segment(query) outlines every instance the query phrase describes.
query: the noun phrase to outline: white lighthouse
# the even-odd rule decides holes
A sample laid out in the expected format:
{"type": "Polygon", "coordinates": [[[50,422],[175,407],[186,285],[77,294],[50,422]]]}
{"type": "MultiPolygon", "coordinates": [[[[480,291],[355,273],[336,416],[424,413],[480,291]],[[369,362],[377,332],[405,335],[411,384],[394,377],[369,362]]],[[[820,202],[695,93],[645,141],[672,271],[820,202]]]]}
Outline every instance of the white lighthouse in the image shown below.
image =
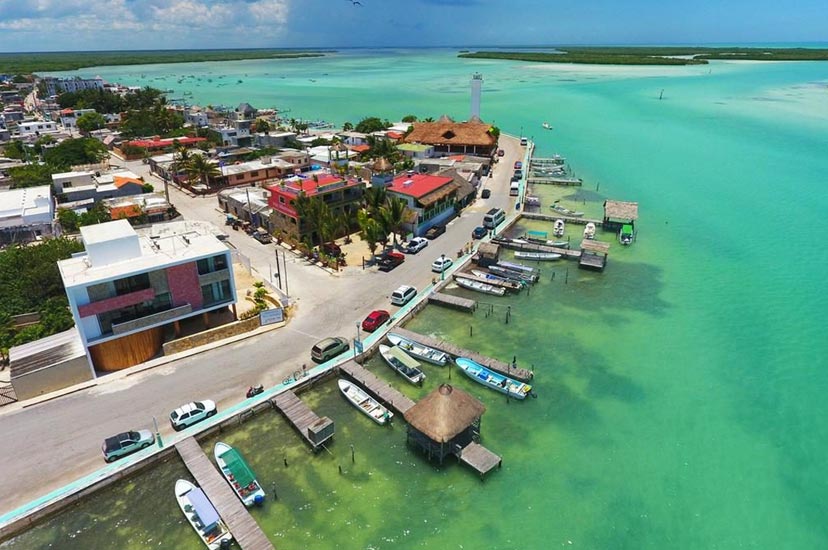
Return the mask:
{"type": "Polygon", "coordinates": [[[481,92],[483,80],[482,74],[478,73],[474,73],[471,80],[471,108],[470,119],[480,119],[480,114],[481,92]]]}

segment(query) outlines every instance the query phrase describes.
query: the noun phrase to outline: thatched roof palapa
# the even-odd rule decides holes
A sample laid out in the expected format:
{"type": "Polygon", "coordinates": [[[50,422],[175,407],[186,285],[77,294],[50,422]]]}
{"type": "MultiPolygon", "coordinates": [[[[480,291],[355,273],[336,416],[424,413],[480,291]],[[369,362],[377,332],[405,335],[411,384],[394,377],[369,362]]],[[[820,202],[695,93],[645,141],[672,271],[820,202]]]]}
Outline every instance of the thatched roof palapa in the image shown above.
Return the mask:
{"type": "Polygon", "coordinates": [[[610,200],[606,200],[604,204],[604,217],[609,219],[636,220],[638,217],[638,202],[629,202],[610,200]]]}
{"type": "Polygon", "coordinates": [[[414,123],[413,130],[403,139],[407,143],[418,143],[434,145],[446,145],[493,146],[497,140],[489,132],[491,125],[481,122],[472,122],[456,123],[449,120],[445,121],[442,119],[437,122],[430,122],[414,123]]]}
{"type": "Polygon", "coordinates": [[[443,384],[423,398],[407,411],[403,416],[409,425],[435,442],[442,443],[448,442],[471,425],[482,416],[486,409],[482,403],[467,393],[448,384],[443,384]]]}
{"type": "Polygon", "coordinates": [[[388,172],[393,169],[393,165],[384,157],[380,157],[372,164],[372,170],[375,172],[388,172]]]}

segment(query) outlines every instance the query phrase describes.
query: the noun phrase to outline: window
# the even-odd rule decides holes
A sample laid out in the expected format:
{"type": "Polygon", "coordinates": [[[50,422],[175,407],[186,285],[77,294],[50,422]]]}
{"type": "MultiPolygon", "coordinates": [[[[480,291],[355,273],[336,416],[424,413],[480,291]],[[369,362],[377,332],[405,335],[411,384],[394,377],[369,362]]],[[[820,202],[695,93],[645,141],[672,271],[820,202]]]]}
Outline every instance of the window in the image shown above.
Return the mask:
{"type": "Polygon", "coordinates": [[[257,177],[259,175],[259,171],[252,171],[250,174],[251,177],[257,177]]]}
{"type": "Polygon", "coordinates": [[[150,288],[150,283],[148,273],[143,273],[120,279],[113,281],[115,287],[116,295],[122,295],[150,288]]]}
{"type": "Polygon", "coordinates": [[[197,267],[199,275],[202,275],[225,269],[228,267],[227,259],[226,255],[221,254],[219,255],[202,259],[197,261],[197,267]]]}
{"type": "Polygon", "coordinates": [[[230,282],[227,278],[223,280],[208,284],[201,287],[203,302],[204,307],[208,307],[221,302],[229,301],[232,297],[230,282]]]}
{"type": "Polygon", "coordinates": [[[281,204],[285,204],[285,200],[284,197],[280,196],[279,199],[279,203],[281,204]]]}

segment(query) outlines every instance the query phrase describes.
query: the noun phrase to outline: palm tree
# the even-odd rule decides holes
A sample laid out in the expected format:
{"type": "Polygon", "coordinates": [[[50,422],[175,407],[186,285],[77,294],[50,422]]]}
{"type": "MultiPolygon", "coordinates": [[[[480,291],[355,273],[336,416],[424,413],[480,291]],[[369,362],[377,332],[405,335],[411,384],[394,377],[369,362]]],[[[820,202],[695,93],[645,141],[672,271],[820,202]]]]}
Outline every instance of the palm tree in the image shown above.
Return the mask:
{"type": "Polygon", "coordinates": [[[221,172],[217,166],[211,162],[203,155],[193,155],[188,162],[186,169],[190,184],[201,183],[210,188],[211,179],[221,176],[221,172]]]}
{"type": "Polygon", "coordinates": [[[352,123],[350,122],[345,122],[343,126],[343,131],[347,132],[352,131],[354,127],[352,123]]]}
{"type": "Polygon", "coordinates": [[[383,204],[385,204],[387,196],[387,189],[383,186],[373,186],[365,190],[363,197],[365,205],[371,215],[374,216],[379,211],[383,204]]]}
{"type": "Polygon", "coordinates": [[[393,241],[396,246],[397,243],[397,234],[402,231],[402,226],[405,221],[405,217],[407,212],[407,207],[406,203],[403,199],[388,197],[386,201],[386,206],[380,209],[383,226],[389,230],[393,235],[393,241]]]}
{"type": "Polygon", "coordinates": [[[362,238],[366,243],[372,256],[373,257],[382,232],[380,225],[375,219],[369,217],[365,211],[360,211],[357,216],[357,220],[360,228],[360,234],[362,238]]]}

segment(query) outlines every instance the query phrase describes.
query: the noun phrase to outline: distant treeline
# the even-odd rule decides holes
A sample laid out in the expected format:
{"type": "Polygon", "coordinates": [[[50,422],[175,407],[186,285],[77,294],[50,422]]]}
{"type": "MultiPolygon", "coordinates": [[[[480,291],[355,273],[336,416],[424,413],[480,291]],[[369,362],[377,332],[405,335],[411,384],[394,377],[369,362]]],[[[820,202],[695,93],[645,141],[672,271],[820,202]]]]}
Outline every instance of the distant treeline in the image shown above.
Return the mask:
{"type": "Polygon", "coordinates": [[[586,64],[638,65],[688,65],[705,64],[710,60],[753,60],[776,61],[819,61],[828,60],[828,49],[792,48],[747,48],[743,47],[729,48],[686,47],[557,47],[555,52],[488,52],[460,53],[458,57],[467,58],[504,59],[522,61],[586,64]]]}
{"type": "Polygon", "coordinates": [[[306,52],[286,50],[262,50],[258,49],[242,50],[165,50],[109,51],[8,53],[0,53],[0,74],[25,74],[75,70],[86,67],[99,66],[126,65],[244,60],[249,59],[284,59],[325,56],[325,51],[306,52]]]}

